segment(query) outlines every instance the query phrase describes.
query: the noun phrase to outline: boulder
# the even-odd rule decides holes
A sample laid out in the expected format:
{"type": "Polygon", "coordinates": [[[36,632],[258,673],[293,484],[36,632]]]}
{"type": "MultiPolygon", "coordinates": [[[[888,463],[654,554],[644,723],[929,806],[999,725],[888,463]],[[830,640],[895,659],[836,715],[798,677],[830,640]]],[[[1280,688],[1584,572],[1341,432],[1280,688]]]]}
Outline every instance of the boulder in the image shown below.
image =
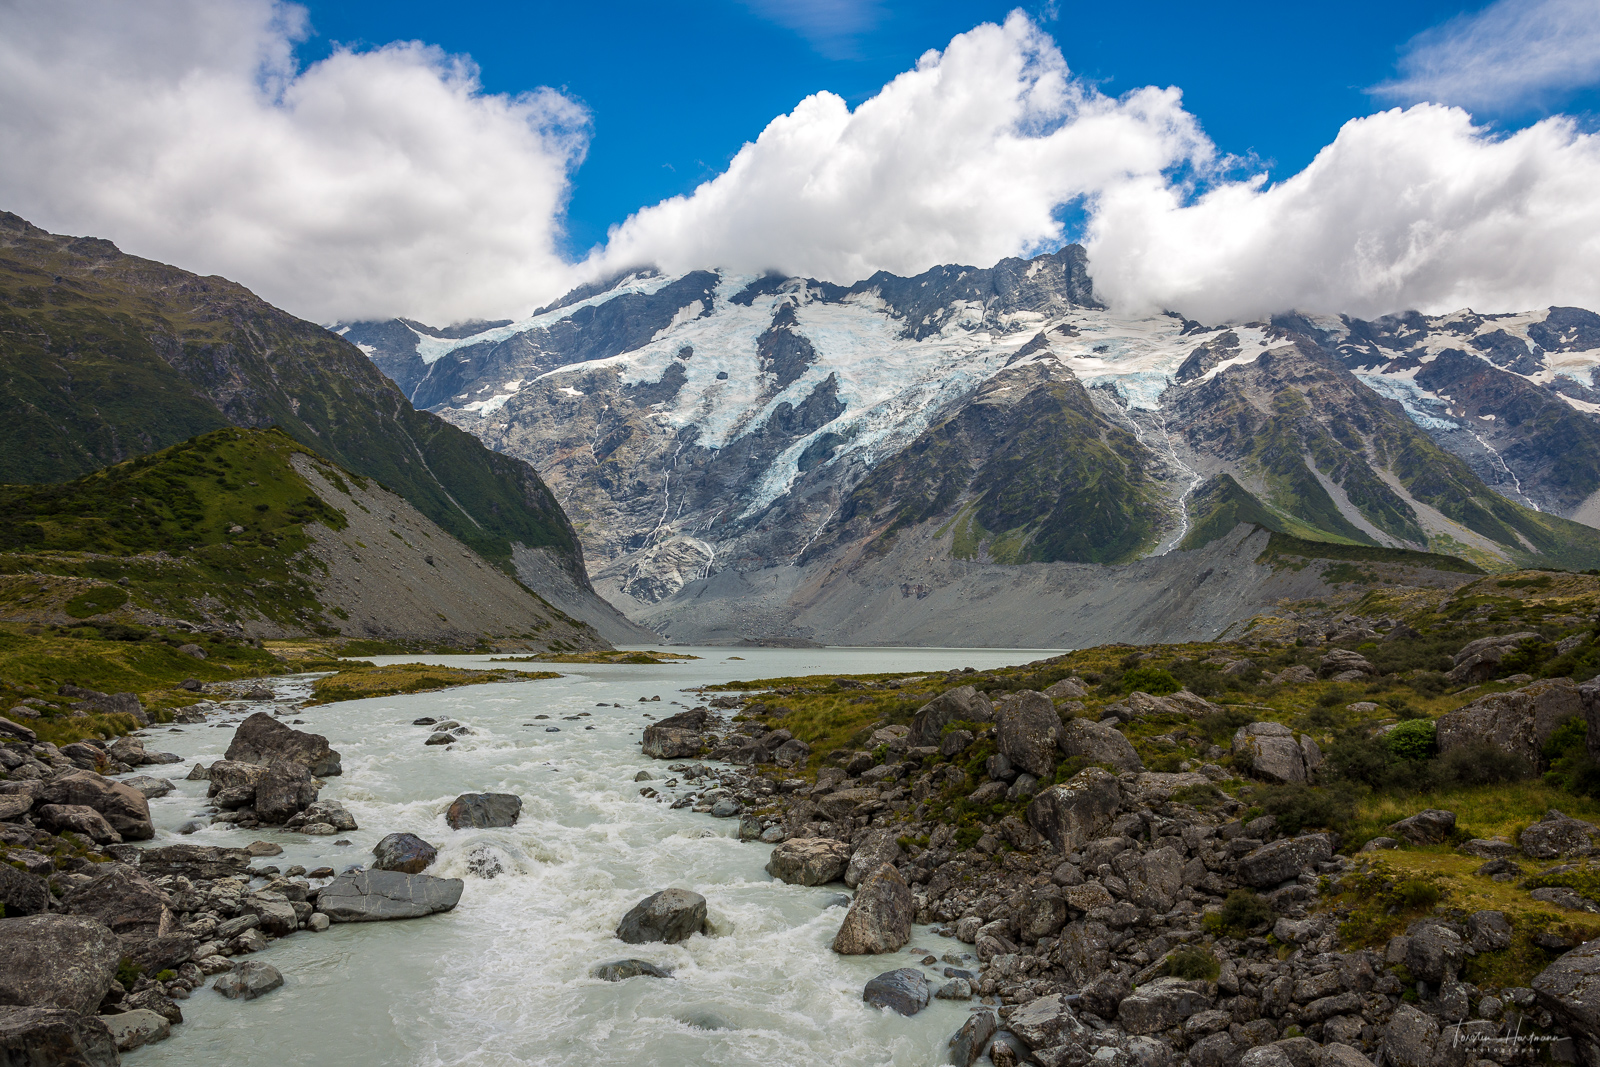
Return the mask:
{"type": "Polygon", "coordinates": [[[165,796],[174,791],[175,787],[171,781],[146,775],[140,775],[124,779],[122,784],[136,790],[148,800],[165,796]]]}
{"type": "Polygon", "coordinates": [[[885,863],[861,882],[832,946],[835,952],[846,955],[873,954],[896,951],[909,942],[915,906],[911,889],[896,867],[885,863]]]}
{"type": "Polygon", "coordinates": [[[87,705],[97,714],[125,714],[131,716],[139,726],[150,726],[150,720],[141,703],[133,693],[108,694],[68,684],[58,687],[58,693],[87,705]]]}
{"type": "Polygon", "coordinates": [[[117,1045],[104,1021],[91,1015],[57,1008],[0,1007],[0,1063],[22,1067],[115,1067],[120,1063],[117,1045]]]}
{"type": "Polygon", "coordinates": [[[301,764],[310,775],[318,778],[341,775],[340,754],[330,748],[326,737],[296,730],[265,712],[256,712],[241,722],[225,755],[227,760],[263,765],[284,761],[301,764]]]}
{"type": "Polygon", "coordinates": [[[1248,763],[1251,775],[1268,781],[1286,783],[1305,783],[1308,779],[1305,752],[1288,727],[1276,722],[1261,721],[1248,724],[1237,731],[1232,742],[1233,755],[1248,763]]]}
{"type": "Polygon", "coordinates": [[[72,770],[58,775],[44,782],[37,796],[37,802],[43,804],[88,806],[100,814],[125,841],[150,840],[155,835],[147,799],[139,792],[123,783],[110,780],[92,771],[72,770]]]}
{"type": "Polygon", "coordinates": [[[766,867],[767,872],[774,877],[789,884],[816,886],[840,880],[844,875],[850,860],[849,845],[831,838],[792,838],[774,847],[766,867]]]}
{"type": "Polygon", "coordinates": [[[706,899],[699,894],[687,890],[672,888],[655,893],[636,904],[620,921],[615,935],[629,945],[661,941],[668,944],[679,943],[702,931],[707,921],[706,899]]]}
{"type": "Polygon", "coordinates": [[[126,957],[147,974],[155,974],[166,969],[175,969],[192,958],[197,945],[197,938],[181,931],[177,931],[170,934],[138,941],[123,940],[123,948],[126,957]]]}
{"type": "Polygon", "coordinates": [[[1240,882],[1251,887],[1262,888],[1271,887],[1295,878],[1304,870],[1314,870],[1314,864],[1330,860],[1333,853],[1332,840],[1325,834],[1309,834],[1264,845],[1249,852],[1238,861],[1237,876],[1240,882]]]}
{"type": "Polygon", "coordinates": [[[1091,762],[1109,764],[1119,771],[1144,771],[1144,765],[1132,745],[1122,733],[1113,727],[1086,719],[1074,718],[1063,723],[1057,741],[1060,750],[1066,757],[1083,757],[1091,762]]]}
{"type": "Polygon", "coordinates": [[[784,767],[791,767],[804,762],[809,757],[811,750],[808,744],[798,739],[791,738],[780,745],[772,752],[772,759],[775,764],[784,767]]]}
{"type": "Polygon", "coordinates": [[[519,817],[522,804],[520,797],[510,794],[487,793],[461,794],[451,804],[446,814],[447,825],[452,829],[505,827],[514,825],[519,817]]]}
{"type": "Polygon", "coordinates": [[[377,870],[344,872],[321,890],[317,898],[317,910],[326,914],[332,922],[361,922],[413,918],[453,909],[459,901],[464,887],[463,880],[377,870]]]}
{"type": "Polygon", "coordinates": [[[166,936],[174,931],[170,896],[135,869],[119,863],[104,864],[92,879],[74,889],[62,898],[61,906],[67,913],[95,919],[115,933],[126,947],[141,941],[166,936]]]}
{"type": "Polygon", "coordinates": [[[1058,681],[1045,689],[1043,694],[1055,701],[1074,700],[1080,700],[1088,696],[1089,691],[1082,679],[1075,677],[1069,677],[1058,681]]]}
{"type": "Polygon", "coordinates": [[[285,823],[285,829],[300,829],[308,834],[313,832],[310,828],[319,825],[330,827],[336,832],[350,832],[359,828],[353,816],[344,806],[336,801],[319,799],[308,805],[304,810],[293,816],[285,823]]]}
{"type": "Polygon", "coordinates": [[[844,872],[843,879],[847,887],[854,889],[873,871],[886,863],[898,866],[905,857],[897,836],[892,830],[875,830],[868,833],[854,851],[844,872]]]}
{"type": "Polygon", "coordinates": [[[123,953],[117,937],[101,923],[86,917],[42,914],[24,917],[0,919],[0,1005],[39,1008],[60,1008],[84,1014],[93,1014],[109,989],[123,953]]]}
{"type": "Polygon", "coordinates": [[[118,1051],[127,1051],[164,1040],[171,1035],[171,1023],[161,1015],[148,1009],[135,1009],[120,1014],[101,1017],[100,1021],[105,1024],[118,1051]]]}
{"type": "Polygon", "coordinates": [[[283,975],[276,967],[261,961],[245,961],[236,965],[234,969],[218,977],[211,988],[228,999],[252,1000],[284,985],[283,975]]]}
{"type": "Polygon", "coordinates": [[[944,692],[918,710],[913,719],[908,740],[911,747],[931,747],[939,745],[945,727],[954,722],[993,722],[995,717],[994,710],[988,698],[971,686],[963,686],[944,692]]]}
{"type": "Polygon", "coordinates": [[[1592,850],[1592,836],[1600,832],[1593,824],[1568,817],[1552,808],[1541,820],[1525,828],[1518,839],[1518,845],[1528,857],[1539,860],[1555,859],[1562,856],[1585,855],[1592,850]]]}
{"type": "Polygon", "coordinates": [[[1503,912],[1492,910],[1481,910],[1470,915],[1467,920],[1468,941],[1474,952],[1482,953],[1508,948],[1512,942],[1513,931],[1510,923],[1503,912]]]}
{"type": "Polygon", "coordinates": [[[1411,929],[1405,951],[1405,965],[1414,977],[1436,985],[1448,979],[1453,979],[1464,961],[1466,947],[1461,937],[1448,927],[1432,923],[1411,929]]]}
{"type": "Polygon", "coordinates": [[[698,756],[706,745],[702,735],[710,715],[702,708],[676,714],[651,724],[644,729],[642,740],[643,754],[658,759],[674,759],[698,756]]]}
{"type": "Polygon", "coordinates": [[[881,804],[877,790],[873,789],[855,788],[834,791],[819,798],[818,806],[824,816],[831,821],[837,822],[853,817],[864,809],[881,804]]]}
{"type": "Polygon", "coordinates": [[[49,886],[43,877],[20,870],[5,863],[0,863],[0,907],[6,917],[20,917],[48,912],[50,899],[49,886]]]}
{"type": "Polygon", "coordinates": [[[994,708],[998,750],[1010,760],[1011,765],[1038,777],[1050,776],[1055,764],[1057,743],[1063,727],[1051,699],[1041,693],[1026,690],[1013,694],[994,708]]]}
{"type": "Polygon", "coordinates": [[[1319,664],[1318,672],[1323,678],[1351,672],[1357,672],[1362,675],[1377,674],[1376,669],[1366,658],[1355,652],[1341,649],[1332,649],[1323,656],[1319,664]]]}
{"type": "Polygon", "coordinates": [[[1014,1033],[1031,1049],[1053,1048],[1076,1042],[1089,1032],[1087,1025],[1080,1021],[1060,993],[1038,998],[1014,1009],[1007,1021],[1008,1028],[1014,1033]]]}
{"type": "Polygon", "coordinates": [[[1099,835],[1110,823],[1121,803],[1121,791],[1116,777],[1098,768],[1087,768],[1064,783],[1047,788],[1036,795],[1027,810],[1028,823],[1062,853],[1074,852],[1099,835]]]}
{"type": "Polygon", "coordinates": [[[228,760],[218,760],[206,769],[205,779],[208,783],[207,797],[212,799],[225,790],[248,790],[252,800],[256,784],[267,774],[267,766],[259,764],[228,760]]]}
{"type": "Polygon", "coordinates": [[[1537,976],[1532,983],[1537,1003],[1555,1018],[1558,1028],[1573,1037],[1580,1062],[1590,1067],[1600,1063],[1600,940],[1594,940],[1566,952],[1537,976]]]}
{"type": "Polygon", "coordinates": [[[863,992],[863,1000],[874,1007],[891,1009],[905,1016],[913,1015],[927,1006],[930,996],[929,984],[922,972],[912,968],[899,968],[878,975],[866,983],[863,992]]]}
{"type": "Polygon", "coordinates": [[[1452,668],[1445,677],[1455,684],[1484,682],[1492,678],[1498,673],[1502,658],[1526,640],[1537,640],[1541,636],[1534,632],[1519,632],[1511,634],[1491,636],[1475,640],[1466,645],[1453,656],[1452,668]]]}
{"type": "Polygon", "coordinates": [[[971,1013],[958,1031],[949,1038],[950,1063],[957,1067],[972,1067],[983,1054],[998,1027],[997,1016],[993,1010],[983,1009],[971,1013]]]}
{"type": "Polygon", "coordinates": [[[1456,818],[1455,813],[1439,809],[1427,809],[1414,815],[1391,824],[1388,829],[1411,843],[1419,845],[1439,844],[1447,841],[1456,828],[1456,818]]]}
{"type": "Polygon", "coordinates": [[[100,814],[92,808],[84,805],[58,804],[47,804],[40,807],[36,813],[39,822],[44,828],[57,833],[68,831],[82,835],[100,845],[122,843],[123,839],[100,814]]]}
{"type": "Polygon", "coordinates": [[[1513,691],[1484,696],[1435,720],[1438,749],[1443,753],[1469,743],[1488,742],[1525,760],[1529,767],[1539,768],[1544,765],[1542,748],[1553,732],[1570,718],[1585,714],[1578,686],[1566,677],[1538,681],[1513,691]]]}
{"type": "Polygon", "coordinates": [[[380,840],[373,850],[375,858],[372,869],[409,874],[419,874],[437,858],[437,849],[419,837],[408,833],[392,833],[380,840]]]}
{"type": "Polygon", "coordinates": [[[1385,1029],[1383,1043],[1386,1063],[1399,1067],[1432,1067],[1440,1029],[1438,1024],[1434,1019],[1403,1001],[1393,1013],[1385,1029]]]}
{"type": "Polygon", "coordinates": [[[630,958],[603,963],[595,966],[590,972],[591,977],[610,982],[618,982],[634,977],[672,978],[672,972],[661,968],[644,960],[630,958]]]}
{"type": "Polygon", "coordinates": [[[212,881],[220,878],[237,877],[250,867],[252,858],[248,850],[184,844],[175,844],[142,849],[139,853],[139,871],[147,877],[154,879],[169,875],[179,875],[194,880],[212,881]]]}
{"type": "Polygon", "coordinates": [[[0,715],[0,738],[16,740],[31,745],[37,743],[37,735],[35,731],[8,718],[0,715]]]}
{"type": "Polygon", "coordinates": [[[1118,1010],[1119,1025],[1131,1034],[1154,1034],[1181,1024],[1189,1016],[1212,1007],[1214,1001],[1204,993],[1205,982],[1192,982],[1170,977],[1162,977],[1141,986],[1131,995],[1123,999],[1118,1010]]]}
{"type": "Polygon", "coordinates": [[[939,754],[948,758],[958,755],[971,745],[975,739],[974,733],[969,730],[956,728],[948,730],[944,733],[939,743],[939,754]]]}
{"type": "Polygon", "coordinates": [[[260,821],[270,824],[283,824],[317,800],[319,788],[305,764],[290,760],[274,760],[256,784],[253,805],[256,814],[260,821]]]}

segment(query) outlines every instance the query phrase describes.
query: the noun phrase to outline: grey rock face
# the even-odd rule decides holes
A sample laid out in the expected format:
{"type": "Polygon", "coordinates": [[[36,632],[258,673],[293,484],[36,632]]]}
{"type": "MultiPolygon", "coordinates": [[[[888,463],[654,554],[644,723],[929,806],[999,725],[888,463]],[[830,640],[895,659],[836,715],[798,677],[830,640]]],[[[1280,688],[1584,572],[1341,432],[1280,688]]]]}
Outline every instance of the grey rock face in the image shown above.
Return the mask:
{"type": "Polygon", "coordinates": [[[148,1009],[135,1009],[116,1015],[101,1017],[101,1021],[105,1024],[118,1051],[127,1051],[163,1040],[170,1036],[172,1024],[161,1015],[148,1009]]]}
{"type": "Polygon", "coordinates": [[[334,922],[361,922],[413,918],[453,909],[458,903],[464,887],[462,879],[443,879],[421,874],[404,874],[390,871],[370,870],[343,873],[319,892],[316,907],[334,922]]]}
{"type": "Polygon", "coordinates": [[[1131,1034],[1153,1034],[1180,1024],[1192,1014],[1212,1008],[1213,1002],[1203,991],[1205,983],[1194,983],[1175,978],[1159,978],[1143,986],[1121,1002],[1118,1013],[1121,1026],[1131,1034]]]}
{"type": "Polygon", "coordinates": [[[864,838],[851,856],[843,877],[846,886],[854,889],[873,871],[886,863],[898,866],[905,856],[895,833],[890,830],[873,830],[864,838]]]}
{"type": "Polygon", "coordinates": [[[284,979],[278,968],[261,961],[246,961],[239,964],[231,971],[218,977],[212,987],[223,996],[232,999],[252,1000],[284,985],[284,979]]]}
{"type": "Polygon", "coordinates": [[[1145,767],[1133,746],[1121,732],[1110,726],[1079,717],[1067,721],[1062,727],[1057,743],[1060,750],[1066,757],[1083,757],[1094,763],[1107,763],[1122,771],[1142,771],[1145,767]]]}
{"type": "Polygon", "coordinates": [[[148,800],[168,795],[176,788],[170,780],[157,778],[146,775],[139,775],[122,780],[123,784],[136,790],[148,800]]]}
{"type": "Polygon", "coordinates": [[[511,794],[477,793],[458,796],[446,813],[446,821],[451,829],[503,827],[514,825],[519,817],[522,804],[520,797],[511,794]]]}
{"type": "Polygon", "coordinates": [[[822,885],[841,879],[844,875],[850,860],[849,847],[846,843],[828,838],[791,838],[774,848],[766,868],[768,873],[786,883],[811,886],[822,885]]]}
{"type": "Polygon", "coordinates": [[[957,1067],[971,1067],[983,1053],[998,1027],[998,1020],[994,1011],[985,1009],[973,1012],[962,1026],[949,1040],[950,1062],[957,1067]]]}
{"type": "Polygon", "coordinates": [[[1430,1067],[1439,1035],[1439,1026],[1435,1020],[1408,1004],[1402,1003],[1392,1015],[1386,1028],[1383,1045],[1387,1061],[1402,1067],[1430,1067]]]}
{"type": "Polygon", "coordinates": [[[105,1023],[94,1016],[57,1008],[0,1007],[0,1062],[26,1067],[116,1067],[120,1062],[117,1046],[105,1023]]]}
{"type": "Polygon", "coordinates": [[[1459,935],[1449,928],[1432,924],[1413,929],[1406,950],[1405,964],[1415,977],[1436,984],[1455,977],[1464,959],[1465,946],[1459,935]]]}
{"type": "Polygon", "coordinates": [[[1028,806],[1027,815],[1029,824],[1063,853],[1075,852],[1100,834],[1110,823],[1121,804],[1121,790],[1116,778],[1099,768],[1088,768],[1066,782],[1041,791],[1028,806]]]}
{"type": "Polygon", "coordinates": [[[687,939],[706,926],[706,902],[704,896],[690,891],[676,888],[660,891],[644,899],[627,913],[619,923],[616,936],[625,943],[638,944],[658,941],[673,944],[687,939]]]}
{"type": "Polygon", "coordinates": [[[147,877],[154,879],[168,875],[180,875],[191,879],[206,880],[237,876],[250,866],[252,858],[248,850],[183,844],[144,848],[140,853],[139,871],[147,877]]]}
{"type": "Polygon", "coordinates": [[[92,808],[84,805],[46,804],[40,806],[35,814],[43,827],[57,833],[69,831],[85,836],[97,844],[121,844],[123,839],[100,814],[92,808]]]}
{"type": "Polygon", "coordinates": [[[106,994],[123,953],[117,937],[103,924],[91,918],[43,914],[25,917],[0,919],[0,1004],[34,1008],[60,1008],[84,1014],[92,1014],[106,994]]]}
{"type": "Polygon", "coordinates": [[[1591,849],[1593,836],[1600,832],[1593,824],[1568,817],[1552,809],[1544,818],[1523,830],[1517,843],[1525,854],[1536,860],[1546,860],[1568,855],[1583,855],[1591,849]]]}
{"type": "Polygon", "coordinates": [[[1428,809],[1389,825],[1388,829],[1414,844],[1423,845],[1442,843],[1450,837],[1456,827],[1456,817],[1454,813],[1438,809],[1428,809]]]}
{"type": "Polygon", "coordinates": [[[1307,781],[1306,752],[1295,739],[1290,729],[1277,722],[1263,721],[1246,725],[1237,731],[1232,742],[1233,755],[1249,759],[1251,775],[1270,781],[1303,783],[1307,781]]]}
{"type": "Polygon", "coordinates": [[[1472,742],[1488,742],[1525,760],[1531,768],[1543,766],[1542,748],[1553,732],[1570,718],[1585,715],[1585,710],[1578,687],[1568,678],[1556,678],[1538,681],[1510,692],[1487,695],[1441,717],[1436,721],[1437,743],[1442,753],[1472,742]]]}
{"type": "Polygon", "coordinates": [[[275,760],[268,766],[267,773],[257,782],[253,804],[256,813],[262,822],[273,824],[284,823],[299,814],[317,799],[318,787],[304,763],[287,760],[275,760]]]}
{"type": "Polygon", "coordinates": [[[1501,660],[1524,640],[1537,639],[1541,636],[1533,632],[1519,632],[1513,634],[1490,636],[1472,641],[1454,655],[1452,668],[1447,674],[1448,679],[1457,684],[1486,681],[1497,673],[1501,660]]]}
{"type": "Polygon", "coordinates": [[[1468,917],[1467,923],[1469,944],[1475,952],[1489,952],[1510,947],[1512,940],[1512,927],[1503,912],[1490,910],[1482,910],[1474,913],[1468,917]]]}
{"type": "Polygon", "coordinates": [[[1057,741],[1061,733],[1061,721],[1050,699],[1039,692],[1022,691],[1001,702],[995,709],[997,740],[1000,753],[1007,757],[1013,766],[1038,777],[1048,776],[1053,770],[1056,758],[1057,741]]]}
{"type": "Polygon", "coordinates": [[[172,932],[171,900],[167,893],[132,868],[122,864],[108,864],[90,881],[73,890],[62,899],[62,907],[69,913],[95,919],[120,937],[125,945],[167,935],[172,932]]]}
{"type": "Polygon", "coordinates": [[[1052,1048],[1077,1041],[1088,1032],[1088,1027],[1079,1020],[1060,994],[1038,998],[1014,1010],[1007,1022],[1007,1027],[1032,1049],[1052,1048]]]}
{"type": "Polygon", "coordinates": [[[301,764],[312,777],[338,776],[342,773],[339,754],[331,748],[325,736],[295,730],[264,712],[255,712],[240,724],[226,753],[226,760],[265,765],[278,761],[285,761],[301,764]]]}
{"type": "Polygon", "coordinates": [[[1376,670],[1371,663],[1358,653],[1341,649],[1333,649],[1323,656],[1319,665],[1319,674],[1326,677],[1353,671],[1365,675],[1375,674],[1376,670]]]}
{"type": "Polygon", "coordinates": [[[408,833],[392,833],[383,838],[373,849],[375,860],[372,869],[419,875],[437,857],[437,849],[419,837],[408,833]]]}
{"type": "Polygon", "coordinates": [[[1600,941],[1591,941],[1564,954],[1537,976],[1531,984],[1539,1006],[1551,1012],[1560,1027],[1573,1037],[1581,1062],[1589,1066],[1600,1062],[1600,941]]]}
{"type": "Polygon", "coordinates": [[[1239,880],[1246,885],[1258,888],[1270,887],[1294,878],[1303,870],[1312,869],[1315,863],[1328,861],[1332,855],[1332,844],[1326,834],[1311,834],[1264,845],[1250,852],[1239,860],[1237,872],[1239,880]]]}
{"type": "Polygon", "coordinates": [[[913,1015],[926,1007],[930,997],[929,983],[923,973],[913,968],[901,968],[886,972],[875,977],[866,984],[863,991],[863,1000],[874,1007],[891,1009],[905,1016],[913,1015]]]}
{"type": "Polygon", "coordinates": [[[915,905],[910,887],[895,867],[885,864],[870,874],[861,883],[832,946],[835,952],[845,955],[876,954],[895,951],[909,943],[915,905]]]}
{"type": "Polygon", "coordinates": [[[672,972],[645,961],[631,958],[603,963],[595,966],[590,972],[591,977],[610,982],[618,982],[634,977],[672,978],[672,972]]]}
{"type": "Polygon", "coordinates": [[[994,722],[994,709],[987,697],[971,686],[962,686],[947,691],[920,708],[912,720],[910,738],[912,747],[939,746],[945,725],[958,721],[981,722],[994,722]]]}
{"type": "Polygon", "coordinates": [[[147,799],[140,793],[123,783],[110,780],[92,771],[74,770],[56,776],[43,783],[36,799],[39,804],[89,807],[99,814],[125,841],[148,840],[155,836],[147,799]]]}

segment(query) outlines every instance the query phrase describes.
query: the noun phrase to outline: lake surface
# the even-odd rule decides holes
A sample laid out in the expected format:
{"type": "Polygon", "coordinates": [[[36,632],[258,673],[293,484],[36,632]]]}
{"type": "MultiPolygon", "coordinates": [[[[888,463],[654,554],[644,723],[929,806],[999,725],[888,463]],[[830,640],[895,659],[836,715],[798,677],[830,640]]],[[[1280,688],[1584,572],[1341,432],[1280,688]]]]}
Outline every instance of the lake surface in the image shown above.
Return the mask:
{"type": "MultiPolygon", "coordinates": [[[[585,1065],[923,1065],[947,1062],[946,1041],[969,1012],[965,1003],[937,1001],[911,1019],[867,1007],[860,995],[871,976],[918,959],[908,952],[872,957],[839,957],[828,948],[845,913],[843,885],[809,888],[775,882],[763,870],[771,846],[737,841],[737,819],[719,820],[642,798],[633,776],[642,769],[665,779],[665,763],[642,757],[637,744],[648,713],[659,718],[698,702],[683,690],[734,679],[1003,666],[1054,655],[1054,650],[843,648],[839,649],[672,648],[704,658],[670,665],[559,665],[561,679],[476,686],[436,693],[353,701],[305,710],[301,729],[324,734],[343,757],[344,776],[328,780],[321,796],[345,804],[362,828],[334,838],[218,827],[180,838],[174,828],[203,811],[206,783],[181,781],[190,764],[222,758],[233,730],[199,725],[149,731],[147,745],[186,757],[167,769],[179,792],[151,802],[158,845],[178,841],[239,847],[255,840],[275,841],[286,851],[259,864],[344,867],[371,862],[371,847],[389,832],[410,831],[438,846],[441,855],[428,873],[467,881],[460,905],[452,912],[410,921],[335,925],[326,933],[297,932],[255,955],[282,970],[286,986],[252,1002],[228,1001],[206,987],[181,1004],[186,1020],[168,1041],[124,1055],[130,1065],[585,1065]],[[613,936],[617,920],[641,898],[670,886],[704,894],[718,934],[673,945],[625,945],[613,936]],[[442,816],[462,792],[514,792],[524,800],[520,821],[509,829],[451,831],[442,816]],[[603,983],[587,976],[594,964],[629,956],[673,969],[675,978],[603,983]],[[456,718],[476,732],[451,747],[424,747],[429,728],[410,725],[419,716],[456,718]],[[472,874],[466,857],[487,846],[505,869],[491,880],[472,874]]],[[[968,948],[918,927],[910,945],[941,954],[968,948]]],[[[375,659],[487,667],[487,656],[409,656],[375,659]]],[[[282,679],[279,691],[306,691],[307,679],[282,679]]]]}

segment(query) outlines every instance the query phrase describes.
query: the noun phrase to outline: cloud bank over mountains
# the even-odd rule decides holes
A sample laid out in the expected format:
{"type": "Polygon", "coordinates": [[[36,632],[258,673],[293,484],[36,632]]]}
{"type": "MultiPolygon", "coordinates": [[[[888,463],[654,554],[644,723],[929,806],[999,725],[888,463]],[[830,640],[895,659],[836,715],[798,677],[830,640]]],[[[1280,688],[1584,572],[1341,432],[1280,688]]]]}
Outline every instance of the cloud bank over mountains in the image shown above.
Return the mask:
{"type": "MultiPolygon", "coordinates": [[[[87,0],[38,5],[0,2],[0,204],[54,230],[110,236],[128,251],[234,277],[290,310],[318,320],[403,314],[438,322],[522,313],[582,281],[635,264],[781,271],[848,283],[880,269],[911,275],[938,263],[986,264],[1060,244],[1067,210],[1083,211],[1092,270],[1105,297],[1129,311],[1171,308],[1215,322],[1290,308],[1375,315],[1407,308],[1505,310],[1555,303],[1600,305],[1600,139],[1559,116],[1502,136],[1455,108],[1426,103],[1352,120],[1303,172],[1277,183],[1234,177],[1239,161],[1221,158],[1175,88],[1144,88],[1113,98],[1074,77],[1054,41],[1020,13],[960,35],[851,111],[839,96],[819,92],[777,118],[718,175],[692,192],[637,211],[580,264],[560,255],[564,202],[587,145],[588,115],[577,101],[549,88],[513,97],[482,92],[470,61],[414,41],[333,55],[299,70],[292,49],[307,29],[302,9],[268,0],[154,0],[135,9],[87,0]]],[[[1401,74],[1447,69],[1448,54],[1401,74]]],[[[1559,6],[1563,0],[1520,0],[1525,8],[1559,6]]]]}

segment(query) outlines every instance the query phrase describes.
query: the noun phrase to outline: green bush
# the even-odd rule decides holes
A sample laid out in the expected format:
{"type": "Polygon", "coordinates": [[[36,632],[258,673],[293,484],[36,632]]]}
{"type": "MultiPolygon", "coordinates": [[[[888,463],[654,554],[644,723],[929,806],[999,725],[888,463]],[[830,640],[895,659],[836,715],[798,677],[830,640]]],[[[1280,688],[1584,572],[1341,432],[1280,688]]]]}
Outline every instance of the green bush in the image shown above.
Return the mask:
{"type": "Polygon", "coordinates": [[[138,980],[144,976],[143,970],[129,957],[123,957],[117,968],[115,978],[126,989],[131,990],[138,980]]]}
{"type": "Polygon", "coordinates": [[[1273,922],[1274,913],[1266,901],[1250,890],[1236,889],[1229,893],[1220,911],[1207,916],[1205,925],[1214,933],[1225,933],[1240,937],[1246,936],[1260,925],[1273,922]]]}
{"type": "Polygon", "coordinates": [[[1404,879],[1396,883],[1391,893],[1394,902],[1398,907],[1408,910],[1430,910],[1439,903],[1442,895],[1440,887],[1434,882],[1424,878],[1413,877],[1404,879]]]}
{"type": "Polygon", "coordinates": [[[1479,786],[1524,780],[1533,776],[1533,769],[1521,755],[1509,752],[1486,740],[1467,743],[1452,749],[1431,763],[1430,770],[1439,783],[1446,786],[1453,785],[1479,786]]]}
{"type": "Polygon", "coordinates": [[[1183,687],[1170,672],[1161,668],[1139,667],[1124,672],[1120,681],[1120,686],[1125,694],[1138,691],[1157,696],[1162,696],[1176,692],[1183,687]]]}
{"type": "Polygon", "coordinates": [[[1411,719],[1398,724],[1385,735],[1385,742],[1390,752],[1399,759],[1416,761],[1425,759],[1434,752],[1436,745],[1436,729],[1433,721],[1426,719],[1411,719]]]}
{"type": "Polygon", "coordinates": [[[1165,960],[1164,971],[1166,975],[1186,980],[1196,980],[1215,981],[1220,974],[1220,963],[1210,951],[1197,947],[1184,947],[1174,952],[1165,960]]]}
{"type": "Polygon", "coordinates": [[[1276,819],[1277,827],[1282,833],[1292,836],[1307,828],[1324,828],[1341,831],[1348,827],[1355,814],[1355,799],[1349,792],[1336,786],[1320,788],[1297,784],[1289,784],[1261,791],[1257,794],[1261,808],[1276,819]]]}

